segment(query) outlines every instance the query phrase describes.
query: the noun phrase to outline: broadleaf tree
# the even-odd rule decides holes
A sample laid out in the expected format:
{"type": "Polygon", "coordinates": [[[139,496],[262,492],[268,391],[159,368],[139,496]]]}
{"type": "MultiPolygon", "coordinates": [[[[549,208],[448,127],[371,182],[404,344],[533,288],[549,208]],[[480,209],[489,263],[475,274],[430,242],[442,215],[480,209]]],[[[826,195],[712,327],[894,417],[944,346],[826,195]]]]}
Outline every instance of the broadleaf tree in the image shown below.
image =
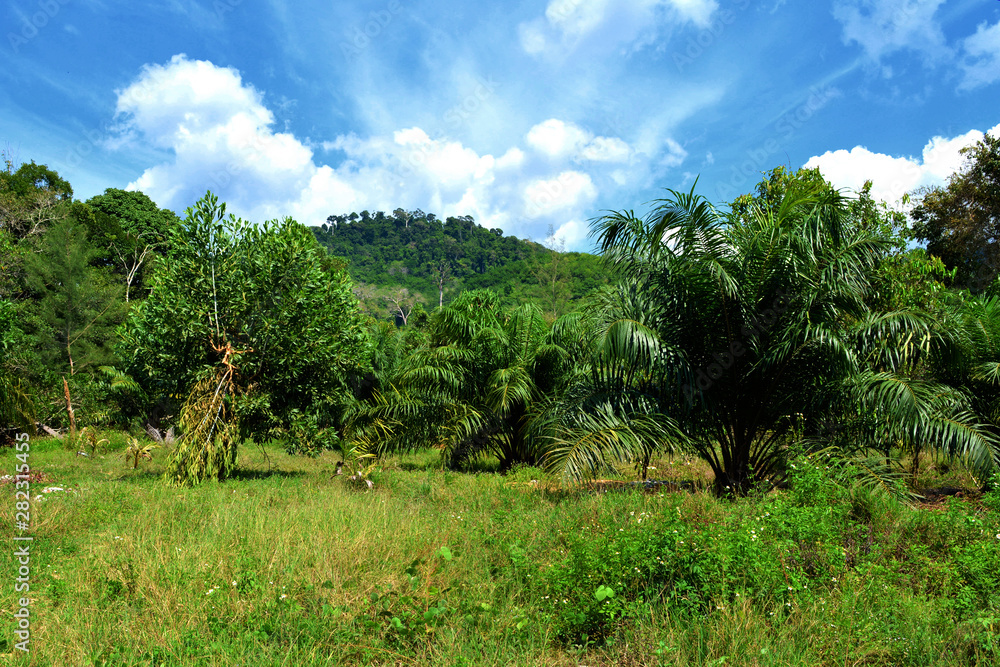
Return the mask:
{"type": "Polygon", "coordinates": [[[277,431],[287,431],[304,412],[330,428],[339,428],[343,410],[351,400],[352,382],[369,370],[369,343],[344,264],[328,256],[305,227],[288,218],[257,225],[226,214],[224,205],[211,192],[189,209],[183,223],[171,230],[169,255],[155,258],[149,298],[136,306],[123,332],[123,354],[129,361],[130,371],[151,395],[178,402],[187,397],[180,419],[191,435],[168,469],[168,477],[177,482],[197,482],[207,478],[222,479],[232,472],[238,438],[265,438],[277,431]],[[191,410],[215,419],[228,414],[231,419],[214,429],[203,427],[191,410]]]}

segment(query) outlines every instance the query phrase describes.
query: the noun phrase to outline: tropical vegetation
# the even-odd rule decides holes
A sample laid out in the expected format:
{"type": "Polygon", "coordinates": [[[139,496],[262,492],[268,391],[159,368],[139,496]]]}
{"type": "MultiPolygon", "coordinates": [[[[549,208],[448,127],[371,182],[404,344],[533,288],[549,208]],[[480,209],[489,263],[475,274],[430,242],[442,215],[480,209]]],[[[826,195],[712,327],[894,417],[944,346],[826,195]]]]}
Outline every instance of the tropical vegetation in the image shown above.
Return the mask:
{"type": "Polygon", "coordinates": [[[837,191],[815,170],[773,169],[750,191],[730,202],[709,202],[697,189],[669,190],[643,210],[607,211],[590,221],[595,254],[563,252],[551,232],[543,245],[482,228],[472,219],[404,211],[333,215],[318,229],[289,220],[239,220],[210,191],[178,217],[140,193],[111,189],[85,202],[48,166],[6,162],[0,177],[0,433],[11,470],[26,463],[24,433],[31,433],[31,471],[15,482],[40,489],[31,503],[40,583],[36,631],[57,639],[42,652],[50,664],[350,664],[494,664],[502,657],[524,664],[667,664],[994,664],[1000,655],[997,561],[1000,533],[1000,284],[992,251],[1000,206],[999,142],[989,136],[965,152],[966,162],[945,187],[915,192],[908,213],[873,200],[869,183],[858,192],[837,191]]]}

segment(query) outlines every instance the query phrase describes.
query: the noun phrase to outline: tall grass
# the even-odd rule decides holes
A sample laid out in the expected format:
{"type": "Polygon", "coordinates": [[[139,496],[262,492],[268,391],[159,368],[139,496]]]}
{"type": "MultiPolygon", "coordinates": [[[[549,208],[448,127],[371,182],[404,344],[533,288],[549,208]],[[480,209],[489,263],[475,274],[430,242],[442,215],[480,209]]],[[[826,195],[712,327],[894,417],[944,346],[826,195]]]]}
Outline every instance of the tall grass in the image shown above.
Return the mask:
{"type": "MultiPolygon", "coordinates": [[[[556,488],[533,468],[508,474],[442,472],[430,453],[386,463],[371,492],[357,491],[334,475],[336,456],[291,457],[276,449],[245,448],[234,478],[191,488],[168,487],[161,479],[166,450],[133,472],[120,456],[118,439],[95,457],[80,457],[56,441],[33,441],[30,463],[52,481],[33,484],[33,507],[31,664],[46,665],[972,665],[1000,662],[1000,528],[996,515],[977,504],[953,501],[934,510],[913,508],[837,481],[834,474],[811,464],[789,490],[737,501],[718,500],[704,493],[591,492],[556,488]],[[601,600],[595,594],[601,586],[614,592],[601,600]],[[41,494],[51,484],[68,490],[41,494]]],[[[12,652],[15,562],[5,557],[0,572],[8,630],[0,638],[4,652],[12,652]]],[[[13,499],[2,507],[3,520],[13,523],[13,499]]],[[[3,466],[14,471],[13,451],[2,452],[3,466]]],[[[678,469],[666,461],[653,464],[663,471],[678,469]]]]}

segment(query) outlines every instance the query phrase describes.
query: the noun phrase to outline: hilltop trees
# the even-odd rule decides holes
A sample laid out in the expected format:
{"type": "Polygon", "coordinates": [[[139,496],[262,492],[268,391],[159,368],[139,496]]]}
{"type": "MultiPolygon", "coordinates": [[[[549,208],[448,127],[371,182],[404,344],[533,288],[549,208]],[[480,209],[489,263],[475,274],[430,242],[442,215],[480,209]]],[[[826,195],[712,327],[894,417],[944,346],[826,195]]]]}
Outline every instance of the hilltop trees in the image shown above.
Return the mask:
{"type": "Polygon", "coordinates": [[[407,289],[411,295],[421,294],[429,305],[440,307],[464,290],[492,289],[508,304],[544,300],[546,314],[553,319],[570,311],[574,303],[608,281],[596,256],[584,253],[559,253],[534,242],[504,235],[501,230],[481,228],[470,216],[450,217],[442,222],[432,214],[396,209],[391,216],[381,212],[331,216],[322,228],[312,228],[317,238],[333,255],[344,258],[355,283],[368,285],[377,290],[407,289]]]}
{"type": "Polygon", "coordinates": [[[3,158],[4,165],[0,173],[0,229],[17,238],[22,238],[41,233],[53,222],[59,219],[62,206],[72,200],[73,190],[69,183],[48,167],[31,162],[22,164],[15,170],[12,160],[4,153],[3,158]]]}
{"type": "Polygon", "coordinates": [[[104,265],[109,266],[124,284],[124,297],[126,302],[130,301],[136,291],[144,287],[144,273],[154,253],[164,251],[171,231],[180,221],[172,211],[160,209],[145,193],[108,188],[103,194],[87,199],[87,205],[92,212],[89,221],[91,238],[94,244],[102,250],[101,260],[104,265]]]}

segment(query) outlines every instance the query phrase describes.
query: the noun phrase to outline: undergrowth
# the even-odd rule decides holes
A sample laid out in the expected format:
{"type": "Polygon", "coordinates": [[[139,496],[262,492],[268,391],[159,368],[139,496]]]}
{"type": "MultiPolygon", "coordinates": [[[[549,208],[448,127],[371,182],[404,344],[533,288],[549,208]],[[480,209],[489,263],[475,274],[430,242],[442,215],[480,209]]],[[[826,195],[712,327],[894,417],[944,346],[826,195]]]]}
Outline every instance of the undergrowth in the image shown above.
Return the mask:
{"type": "MultiPolygon", "coordinates": [[[[443,471],[424,453],[382,465],[371,491],[353,489],[335,474],[336,455],[327,451],[313,458],[287,456],[280,447],[246,448],[231,480],[190,488],[168,487],[160,479],[167,451],[133,471],[112,451],[122,446],[116,439],[106,453],[84,458],[53,440],[32,445],[32,467],[45,482],[32,483],[31,653],[21,661],[42,665],[722,665],[1000,665],[1000,490],[989,491],[976,501],[953,498],[932,507],[904,504],[815,459],[799,458],[790,469],[789,489],[736,500],[689,492],[594,491],[558,488],[536,468],[509,473],[443,471]]],[[[14,586],[6,586],[3,601],[8,629],[0,638],[3,653],[13,652],[14,586]]],[[[5,558],[0,575],[10,582],[17,576],[15,559],[5,558]]],[[[3,465],[14,471],[13,451],[3,451],[3,465]]],[[[4,521],[13,522],[14,503],[4,506],[4,521]]]]}

